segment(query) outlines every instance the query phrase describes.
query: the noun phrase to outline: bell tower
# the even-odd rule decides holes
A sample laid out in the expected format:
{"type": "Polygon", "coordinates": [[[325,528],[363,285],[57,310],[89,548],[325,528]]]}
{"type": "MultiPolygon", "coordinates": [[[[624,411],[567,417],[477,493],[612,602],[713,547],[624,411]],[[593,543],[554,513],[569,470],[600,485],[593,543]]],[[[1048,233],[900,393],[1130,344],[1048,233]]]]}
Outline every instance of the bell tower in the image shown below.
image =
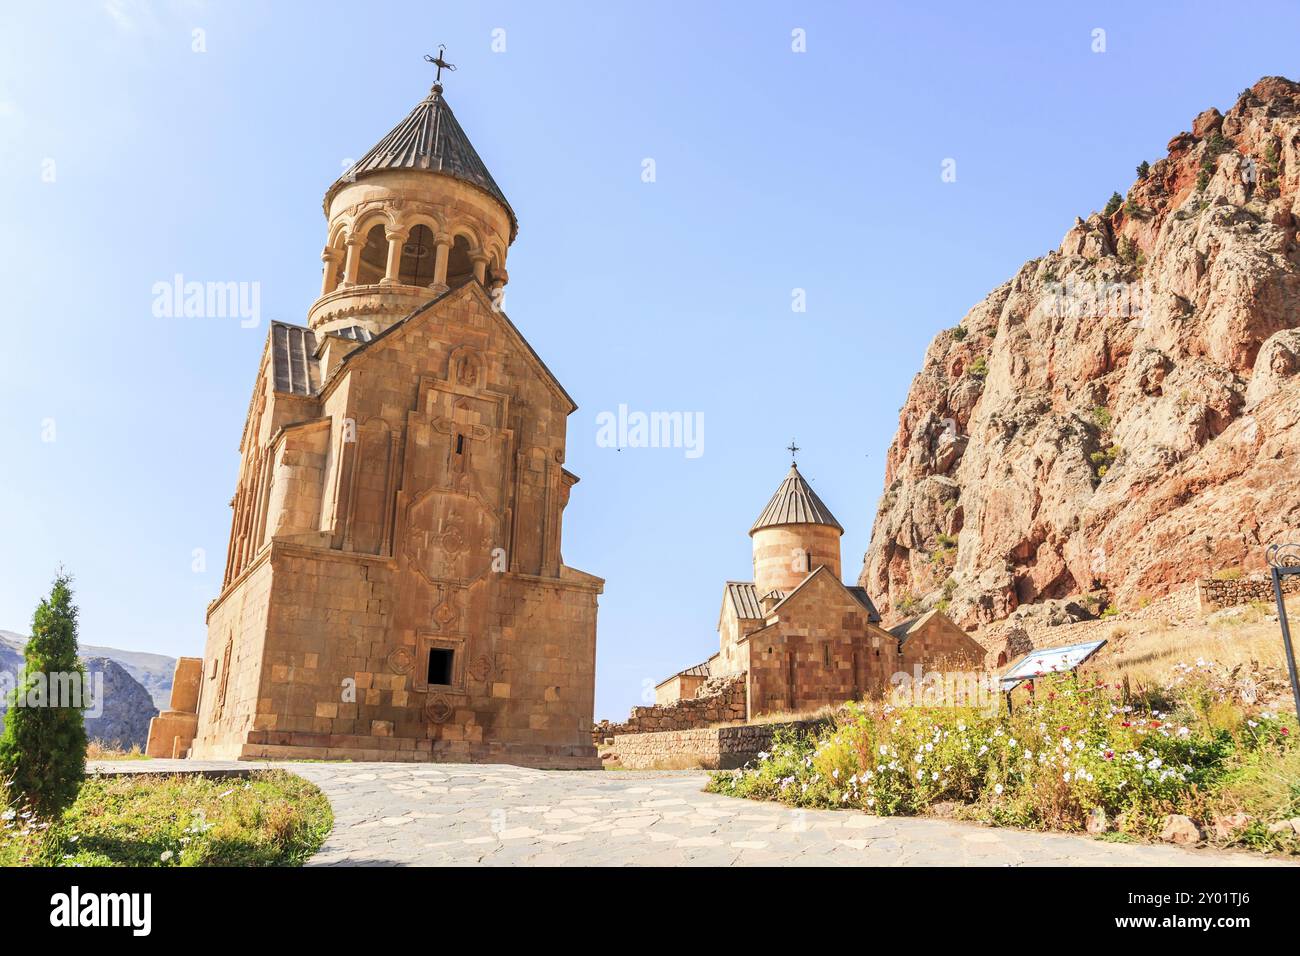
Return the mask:
{"type": "MultiPolygon", "coordinates": [[[[789,472],[750,530],[752,544],[755,588],[760,602],[772,591],[789,592],[820,566],[825,566],[840,580],[841,567],[840,542],[843,528],[800,473],[793,459],[789,472]]],[[[791,443],[792,456],[799,449],[791,443]]]]}
{"type": "MultiPolygon", "coordinates": [[[[444,99],[442,82],[436,81],[424,99],[326,191],[323,204],[327,225],[321,293],[308,312],[308,326],[317,333],[360,327],[376,335],[433,297],[474,277],[497,299],[507,280],[506,254],[519,229],[514,212],[444,99]]],[[[437,59],[428,58],[439,70],[455,68],[443,61],[441,50],[437,59]]]]}

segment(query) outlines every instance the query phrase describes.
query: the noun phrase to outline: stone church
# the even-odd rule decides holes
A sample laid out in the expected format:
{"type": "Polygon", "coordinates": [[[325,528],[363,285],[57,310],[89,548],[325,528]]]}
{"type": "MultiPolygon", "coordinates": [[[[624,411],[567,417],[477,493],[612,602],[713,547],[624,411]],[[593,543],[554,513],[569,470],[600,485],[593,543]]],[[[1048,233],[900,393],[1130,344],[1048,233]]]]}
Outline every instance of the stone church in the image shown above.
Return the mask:
{"type": "Polygon", "coordinates": [[[500,307],[509,249],[519,229],[515,213],[465,134],[436,83],[414,110],[326,191],[323,284],[302,325],[273,322],[260,360],[240,444],[241,460],[223,585],[208,611],[205,657],[181,661],[172,709],[154,720],[148,752],[208,758],[336,758],[402,760],[500,761],[539,767],[599,767],[591,742],[597,603],[603,580],[565,565],[561,553],[563,515],[577,477],[565,469],[566,421],[576,404],[500,307]]]}
{"type": "Polygon", "coordinates": [[[721,679],[743,680],[746,719],[777,712],[799,713],[866,697],[881,697],[889,690],[894,673],[939,670],[975,670],[983,667],[985,653],[982,646],[937,610],[885,629],[866,589],[842,583],[840,545],[843,528],[793,464],[751,529],[754,580],[725,582],[718,625],[719,651],[706,661],[671,676],[656,687],[656,708],[634,708],[634,725],[655,725],[652,710],[667,710],[723,683],[721,679]]]}

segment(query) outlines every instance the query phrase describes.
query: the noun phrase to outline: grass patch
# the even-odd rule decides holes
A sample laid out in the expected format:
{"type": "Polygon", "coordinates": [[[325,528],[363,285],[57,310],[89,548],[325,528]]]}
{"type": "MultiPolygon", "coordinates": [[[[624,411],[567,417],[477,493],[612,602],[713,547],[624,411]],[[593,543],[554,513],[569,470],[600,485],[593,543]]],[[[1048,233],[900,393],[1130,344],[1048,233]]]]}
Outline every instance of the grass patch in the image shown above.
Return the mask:
{"type": "Polygon", "coordinates": [[[210,779],[189,775],[155,775],[87,777],[74,804],[56,822],[42,823],[14,806],[5,811],[0,826],[0,866],[299,866],[318,850],[333,826],[333,816],[326,798],[314,784],[281,770],[254,773],[246,779],[210,779]]]}

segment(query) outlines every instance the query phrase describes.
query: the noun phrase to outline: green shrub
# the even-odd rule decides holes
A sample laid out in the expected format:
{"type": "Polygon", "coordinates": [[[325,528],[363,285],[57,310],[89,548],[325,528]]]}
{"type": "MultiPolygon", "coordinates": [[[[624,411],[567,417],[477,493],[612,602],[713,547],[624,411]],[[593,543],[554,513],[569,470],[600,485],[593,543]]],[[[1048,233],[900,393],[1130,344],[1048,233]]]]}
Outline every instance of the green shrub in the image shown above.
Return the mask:
{"type": "Polygon", "coordinates": [[[1136,172],[1139,179],[1145,179],[1149,173],[1150,169],[1150,164],[1144,160],[1136,167],[1136,172]]]}
{"type": "Polygon", "coordinates": [[[1118,192],[1114,192],[1106,204],[1102,215],[1109,217],[1119,210],[1123,202],[1123,198],[1118,192]]]}
{"type": "Polygon", "coordinates": [[[1120,447],[1114,443],[1102,450],[1092,453],[1089,458],[1099,479],[1105,476],[1121,453],[1120,447]]]}
{"type": "Polygon", "coordinates": [[[959,325],[952,329],[952,332],[954,340],[959,342],[964,340],[967,336],[967,331],[963,326],[959,325]]]}
{"type": "Polygon", "coordinates": [[[986,358],[983,356],[977,356],[969,368],[969,374],[973,377],[979,380],[983,380],[988,375],[988,367],[986,358]]]}
{"type": "Polygon", "coordinates": [[[62,689],[73,683],[84,694],[85,673],[77,654],[77,609],[73,603],[69,577],[61,572],[56,578],[49,597],[41,602],[34,614],[31,637],[24,649],[24,668],[5,715],[4,732],[0,739],[0,781],[8,791],[8,802],[30,809],[43,818],[54,818],[74,802],[84,777],[87,741],[82,708],[62,699],[62,689]]]}

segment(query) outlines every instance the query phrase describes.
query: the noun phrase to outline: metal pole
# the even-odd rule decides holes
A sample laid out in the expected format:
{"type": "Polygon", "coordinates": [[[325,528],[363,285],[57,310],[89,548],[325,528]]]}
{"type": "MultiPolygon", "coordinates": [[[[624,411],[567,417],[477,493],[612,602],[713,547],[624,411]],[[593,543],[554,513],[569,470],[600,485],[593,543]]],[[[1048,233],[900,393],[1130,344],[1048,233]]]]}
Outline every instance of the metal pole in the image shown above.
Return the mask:
{"type": "Polygon", "coordinates": [[[1289,625],[1281,581],[1283,571],[1277,565],[1271,568],[1272,579],[1286,657],[1289,676],[1298,719],[1300,719],[1300,680],[1297,676],[1296,662],[1289,629],[1289,625]]]}

